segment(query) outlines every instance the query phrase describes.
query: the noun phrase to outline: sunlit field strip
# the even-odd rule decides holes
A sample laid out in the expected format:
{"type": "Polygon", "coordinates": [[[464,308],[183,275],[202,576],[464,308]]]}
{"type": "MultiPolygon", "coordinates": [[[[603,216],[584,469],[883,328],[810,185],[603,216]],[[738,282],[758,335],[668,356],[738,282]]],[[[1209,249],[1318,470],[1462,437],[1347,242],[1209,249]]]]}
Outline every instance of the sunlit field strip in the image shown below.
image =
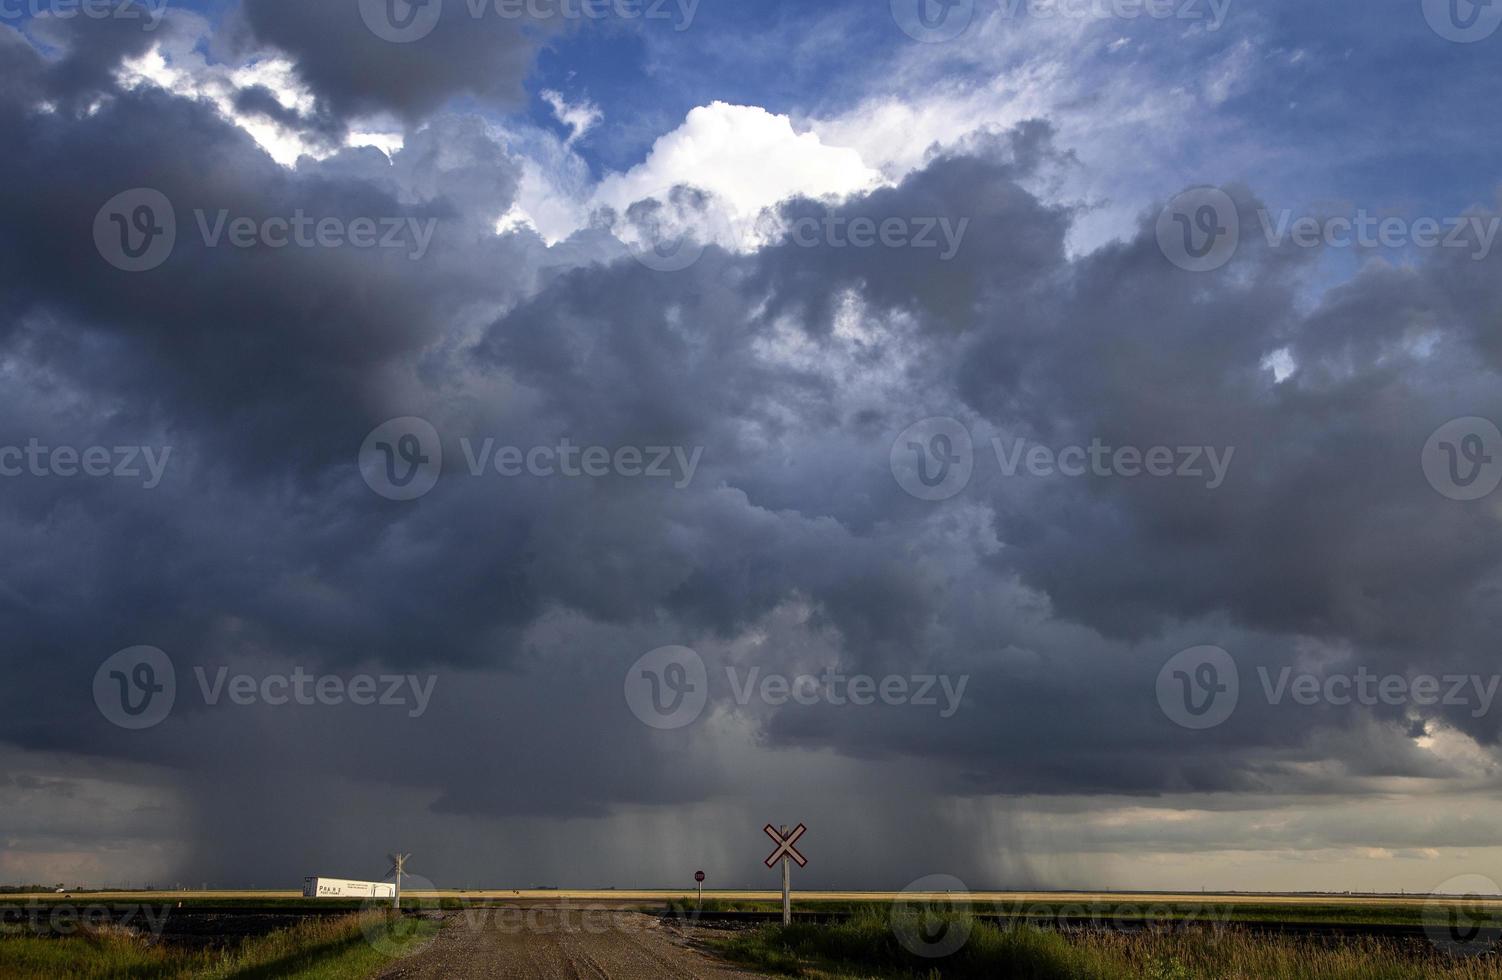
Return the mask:
{"type": "MultiPolygon", "coordinates": [[[[935,902],[1079,904],[1103,905],[1176,903],[1181,904],[1382,907],[1414,907],[1432,903],[1480,905],[1502,907],[1502,896],[1484,897],[1400,895],[1120,892],[972,892],[794,891],[796,902],[935,902]]],[[[403,891],[409,899],[459,899],[549,901],[599,901],[644,902],[697,900],[697,890],[586,889],[582,890],[482,889],[470,890],[403,891]]],[[[286,901],[304,898],[299,890],[247,890],[161,891],[83,891],[66,893],[21,893],[0,895],[0,904],[36,901],[150,902],[173,901],[286,901]]],[[[756,902],[780,901],[780,892],[771,890],[704,890],[705,900],[756,902]]]]}

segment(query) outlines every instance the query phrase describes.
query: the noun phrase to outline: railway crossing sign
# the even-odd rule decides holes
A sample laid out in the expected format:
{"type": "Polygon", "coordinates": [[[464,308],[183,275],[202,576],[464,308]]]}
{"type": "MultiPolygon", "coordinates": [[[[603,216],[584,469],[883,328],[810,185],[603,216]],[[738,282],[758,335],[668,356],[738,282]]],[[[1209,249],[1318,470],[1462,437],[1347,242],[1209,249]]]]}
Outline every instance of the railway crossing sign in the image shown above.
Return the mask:
{"type": "Polygon", "coordinates": [[[790,832],[785,824],[779,830],[768,823],[763,830],[777,846],[765,862],[766,866],[771,868],[780,860],[782,865],[783,899],[783,923],[785,927],[791,924],[790,866],[795,861],[801,868],[806,866],[807,860],[794,846],[807,830],[806,826],[801,823],[790,832]]]}
{"type": "Polygon", "coordinates": [[[807,828],[801,822],[790,834],[785,824],[779,833],[770,823],[764,827],[764,831],[778,846],[765,862],[767,867],[773,867],[778,861],[790,858],[801,867],[806,867],[807,861],[793,845],[806,832],[807,828]]]}
{"type": "Polygon", "coordinates": [[[393,897],[393,907],[399,909],[400,905],[402,877],[405,873],[405,863],[412,855],[399,852],[387,856],[392,862],[392,868],[387,872],[388,876],[395,875],[395,885],[393,897]]]}

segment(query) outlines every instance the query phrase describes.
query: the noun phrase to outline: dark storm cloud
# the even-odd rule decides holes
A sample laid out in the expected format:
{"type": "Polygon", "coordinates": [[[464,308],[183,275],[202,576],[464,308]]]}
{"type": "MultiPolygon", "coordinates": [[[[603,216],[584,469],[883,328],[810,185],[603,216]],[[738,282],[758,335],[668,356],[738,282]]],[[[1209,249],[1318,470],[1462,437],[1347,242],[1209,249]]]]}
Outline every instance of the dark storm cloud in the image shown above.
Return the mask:
{"type": "MultiPolygon", "coordinates": [[[[149,88],[117,92],[103,67],[139,46],[80,37],[77,71],[10,40],[3,57],[0,264],[1,444],[171,445],[174,459],[159,488],[30,478],[0,482],[0,615],[16,673],[0,696],[0,738],[30,750],[159,762],[180,775],[205,856],[238,826],[246,839],[304,840],[296,861],[336,844],[339,814],[366,812],[375,785],[440,818],[600,817],[637,805],[705,805],[760,782],[745,732],[761,747],[835,748],[874,782],[897,772],[929,794],[1337,793],[1375,776],[1431,776],[1406,710],[1377,708],[1390,739],[1356,739],[1358,715],[1247,704],[1220,730],[1192,734],[1170,724],[1152,694],[1158,668],[1177,649],[1219,641],[1252,668],[1294,663],[1313,642],[1331,665],[1490,671],[1499,541],[1494,511],[1446,500],[1425,483],[1418,452],[1437,425],[1458,415],[1502,416],[1495,341],[1497,265],[1441,253],[1409,267],[1371,265],[1351,284],[1309,300],[1316,261],[1247,241],[1225,270],[1198,276],[1171,266],[1155,245],[1152,213],[1126,239],[1076,257],[1066,247],[1074,214],[1028,188],[1067,157],[1040,123],[936,157],[899,184],[835,205],[787,201],[780,218],[945,218],[969,223],[956,254],[779,241],[750,255],[712,248],[682,273],[646,269],[593,227],[550,250],[534,234],[495,235],[494,223],[515,202],[522,168],[479,118],[440,115],[414,131],[393,159],[366,147],[283,169],[210,106],[149,88]],[[434,709],[420,719],[184,705],[164,727],[129,739],[103,722],[88,685],[104,656],[139,642],[168,649],[188,691],[193,667],[393,669],[437,674],[434,709]],[[665,735],[640,726],[621,703],[625,669],[646,650],[672,642],[699,645],[719,679],[725,666],[971,674],[959,714],[736,705],[720,679],[704,729],[665,735]],[[990,434],[1042,442],[1235,446],[1226,482],[1005,477],[984,460],[990,434]],[[704,451],[691,484],[470,477],[459,439],[519,445],[665,445],[704,451]],[[196,209],[262,218],[306,214],[436,222],[423,258],[378,250],[206,247],[197,230],[196,209]],[[888,458],[898,432],[934,414],[972,425],[982,458],[970,488],[943,504],[912,499],[894,481],[888,458]],[[442,481],[416,504],[379,499],[361,481],[355,453],[375,425],[407,414],[428,418],[445,439],[442,481]],[[175,204],[180,240],[160,269],[128,274],[106,264],[91,238],[96,212],[115,193],[154,187],[175,204]],[[1278,384],[1263,359],[1285,347],[1299,370],[1278,384]],[[1300,764],[1328,759],[1337,770],[1312,778],[1300,764]]],[[[249,3],[257,35],[288,49],[333,112],[393,109],[413,118],[485,76],[484,97],[508,98],[531,42],[456,20],[406,74],[404,47],[375,40],[350,6],[249,3]]],[[[1497,722],[1440,707],[1431,712],[1491,743],[1497,722]]],[[[228,877],[258,866],[250,843],[215,860],[228,877]]],[[[248,90],[239,106],[294,123],[264,92],[248,90]]],[[[1246,228],[1256,227],[1254,191],[1234,188],[1246,228]]],[[[800,791],[834,809],[812,776],[800,791]]]]}
{"type": "Polygon", "coordinates": [[[381,2],[304,3],[299,0],[246,0],[241,9],[246,27],[256,40],[279,47],[295,59],[300,77],[341,117],[388,110],[413,123],[444,104],[450,97],[466,94],[498,107],[515,106],[523,100],[522,84],[541,40],[558,27],[557,19],[502,18],[482,4],[486,14],[472,17],[470,0],[437,0],[431,5],[414,5],[419,17],[434,9],[438,16],[432,31],[409,42],[387,39],[406,36],[387,19],[392,5],[381,2]]]}
{"type": "MultiPolygon", "coordinates": [[[[90,99],[111,87],[113,74],[122,60],[142,55],[155,44],[166,40],[177,31],[177,18],[169,11],[154,30],[143,30],[146,21],[129,18],[88,16],[57,18],[45,14],[28,22],[28,33],[56,54],[42,66],[48,97],[68,108],[86,107],[90,99]]],[[[13,54],[26,62],[32,59],[18,49],[13,54]]],[[[117,9],[131,9],[126,4],[112,4],[117,9]]],[[[137,7],[135,12],[144,17],[143,8],[137,7]]],[[[22,90],[17,95],[30,94],[22,90]]]]}
{"type": "Polygon", "coordinates": [[[324,150],[334,150],[343,143],[347,133],[347,127],[339,120],[324,112],[306,114],[284,106],[273,91],[262,85],[255,85],[240,90],[235,94],[234,105],[236,111],[246,116],[261,116],[290,130],[306,133],[320,137],[324,150]]]}

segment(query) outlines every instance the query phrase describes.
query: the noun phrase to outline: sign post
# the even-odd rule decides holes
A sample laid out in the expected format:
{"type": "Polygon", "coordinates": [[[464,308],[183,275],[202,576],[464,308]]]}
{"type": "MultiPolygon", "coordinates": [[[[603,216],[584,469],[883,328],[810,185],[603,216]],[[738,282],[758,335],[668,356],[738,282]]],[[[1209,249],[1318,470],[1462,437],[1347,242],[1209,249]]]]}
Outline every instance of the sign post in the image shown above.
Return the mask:
{"type": "Polygon", "coordinates": [[[401,889],[401,883],[404,872],[405,861],[410,858],[411,854],[403,854],[399,852],[388,855],[393,865],[388,874],[395,874],[395,885],[393,899],[393,908],[400,909],[401,889]]]}
{"type": "Polygon", "coordinates": [[[806,866],[807,861],[793,845],[806,833],[806,826],[801,823],[790,832],[785,824],[779,830],[768,824],[764,827],[764,831],[778,846],[765,862],[766,866],[771,868],[780,860],[782,864],[783,896],[783,926],[790,926],[791,919],[790,865],[795,861],[801,868],[806,866]]]}
{"type": "Polygon", "coordinates": [[[704,870],[700,870],[695,873],[695,880],[698,886],[698,904],[702,912],[703,886],[706,876],[704,870]]]}

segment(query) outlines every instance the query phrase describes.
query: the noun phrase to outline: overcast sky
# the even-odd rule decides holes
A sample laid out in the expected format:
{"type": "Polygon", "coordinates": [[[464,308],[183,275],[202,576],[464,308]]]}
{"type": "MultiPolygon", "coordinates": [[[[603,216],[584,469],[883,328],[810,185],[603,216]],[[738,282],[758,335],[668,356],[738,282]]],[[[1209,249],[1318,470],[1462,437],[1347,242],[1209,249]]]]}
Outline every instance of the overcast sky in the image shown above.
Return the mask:
{"type": "Polygon", "coordinates": [[[973,886],[1429,891],[1472,871],[1502,879],[1498,821],[1502,582],[1502,278],[1500,8],[1413,0],[1064,0],[491,0],[212,0],[103,6],[32,0],[0,9],[0,596],[0,881],[296,887],[304,875],[379,878],[396,847],[436,886],[687,886],[702,867],[712,886],[774,886],[763,823],[806,823],[807,886],[885,888],[944,873],[973,886]]]}

